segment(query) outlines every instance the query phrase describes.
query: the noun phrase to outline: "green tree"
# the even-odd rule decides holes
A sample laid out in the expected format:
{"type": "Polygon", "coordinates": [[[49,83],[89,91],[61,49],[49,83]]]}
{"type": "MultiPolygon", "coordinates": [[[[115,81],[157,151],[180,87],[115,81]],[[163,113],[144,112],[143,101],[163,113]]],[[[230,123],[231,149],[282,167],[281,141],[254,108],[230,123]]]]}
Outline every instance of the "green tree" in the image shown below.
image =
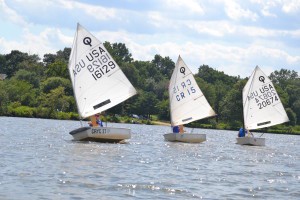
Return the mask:
{"type": "Polygon", "coordinates": [[[207,65],[203,65],[199,67],[198,72],[196,75],[204,80],[208,83],[214,84],[215,83],[218,81],[220,81],[225,84],[231,86],[237,82],[240,78],[239,77],[235,77],[224,74],[224,72],[215,70],[207,65]]]}
{"type": "Polygon", "coordinates": [[[6,87],[4,81],[0,81],[0,115],[5,115],[7,112],[7,106],[9,102],[9,98],[8,94],[6,90],[6,87]]]}
{"type": "Polygon", "coordinates": [[[278,84],[282,89],[286,89],[285,88],[291,80],[295,80],[299,77],[297,72],[293,70],[281,69],[282,70],[278,71],[277,70],[271,73],[270,76],[269,76],[273,83],[278,84]]]}
{"type": "Polygon", "coordinates": [[[71,83],[72,82],[68,79],[63,78],[59,77],[51,77],[49,78],[48,78],[44,81],[41,84],[41,89],[43,93],[48,93],[52,90],[57,88],[61,86],[62,87],[66,90],[64,90],[67,96],[73,96],[73,91],[71,83]]]}
{"type": "Polygon", "coordinates": [[[59,50],[56,54],[44,54],[44,56],[43,61],[46,66],[47,66],[53,63],[58,60],[62,61],[63,62],[67,63],[69,59],[71,51],[71,48],[67,48],[66,46],[63,51],[59,50]]]}
{"type": "Polygon", "coordinates": [[[166,78],[164,76],[157,67],[152,63],[144,61],[135,61],[134,64],[137,70],[138,70],[139,80],[140,80],[138,85],[136,86],[139,88],[147,91],[151,91],[150,90],[154,92],[153,89],[155,88],[155,84],[151,83],[154,82],[158,82],[166,78]],[[148,79],[146,83],[148,84],[145,84],[145,80],[148,79]]]}
{"type": "Polygon", "coordinates": [[[39,86],[40,81],[39,78],[35,72],[29,71],[22,69],[21,69],[17,71],[14,77],[16,79],[21,81],[25,81],[33,85],[34,88],[38,88],[39,86]]]}
{"type": "Polygon", "coordinates": [[[162,74],[166,76],[167,79],[170,79],[174,68],[175,68],[175,63],[168,57],[163,58],[163,57],[157,54],[156,54],[151,62],[160,70],[162,74]]]}
{"type": "Polygon", "coordinates": [[[69,100],[67,96],[65,96],[64,87],[59,86],[59,87],[56,88],[51,90],[49,93],[43,95],[41,99],[42,105],[45,107],[50,108],[50,111],[49,116],[52,116],[53,118],[53,114],[58,111],[67,111],[69,108],[69,100]]]}
{"type": "Polygon", "coordinates": [[[56,55],[54,54],[49,54],[51,53],[47,54],[44,54],[43,62],[46,66],[50,64],[55,62],[56,58],[56,55]]]}
{"type": "Polygon", "coordinates": [[[168,92],[169,80],[165,79],[161,79],[161,80],[155,83],[154,87],[154,91],[153,91],[156,95],[156,96],[160,101],[163,100],[168,99],[168,92]]]}
{"type": "Polygon", "coordinates": [[[290,121],[288,123],[289,125],[294,126],[296,125],[297,119],[296,112],[295,114],[291,108],[287,108],[286,111],[287,114],[290,121]]]}
{"type": "Polygon", "coordinates": [[[57,51],[56,56],[57,56],[56,60],[61,60],[65,62],[68,62],[69,60],[69,59],[71,52],[71,48],[69,48],[65,47],[64,50],[60,51],[62,50],[57,51]]]}
{"type": "Polygon", "coordinates": [[[297,100],[293,103],[292,108],[293,111],[296,115],[296,122],[299,126],[300,124],[300,99],[297,100]]]}
{"type": "Polygon", "coordinates": [[[14,50],[9,54],[5,55],[5,64],[2,69],[2,73],[5,73],[8,77],[8,78],[12,77],[15,73],[17,71],[20,69],[28,67],[27,63],[37,63],[39,59],[40,58],[36,55],[28,55],[27,53],[23,53],[19,51],[15,50],[14,50]],[[23,61],[28,61],[26,62],[23,61]]]}
{"type": "Polygon", "coordinates": [[[121,67],[122,70],[133,86],[135,87],[137,86],[139,82],[139,78],[138,71],[134,65],[135,64],[129,63],[123,63],[121,67]]]}
{"type": "Polygon", "coordinates": [[[131,54],[125,44],[121,43],[114,43],[112,44],[106,41],[104,44],[105,47],[111,55],[116,62],[120,65],[124,62],[129,63],[133,61],[132,55],[131,54]]]}
{"type": "Polygon", "coordinates": [[[10,103],[11,102],[19,102],[22,104],[20,105],[29,106],[36,106],[37,102],[37,89],[34,89],[33,85],[27,82],[22,80],[18,80],[14,78],[12,78],[6,82],[6,91],[8,95],[10,103]]]}
{"type": "Polygon", "coordinates": [[[19,69],[22,69],[30,72],[34,72],[36,74],[37,78],[42,79],[44,77],[45,71],[46,70],[43,64],[39,62],[35,62],[30,60],[26,60],[22,62],[19,65],[19,69]]]}
{"type": "Polygon", "coordinates": [[[157,101],[156,95],[152,92],[139,92],[139,96],[138,96],[136,101],[135,103],[137,110],[133,111],[137,114],[147,116],[149,119],[150,117],[150,115],[156,114],[158,110],[157,107],[158,99],[157,101]]]}
{"type": "Polygon", "coordinates": [[[195,79],[202,92],[208,101],[211,106],[214,107],[216,98],[216,95],[215,90],[213,85],[206,82],[202,79],[198,77],[195,77],[195,79]]]}
{"type": "Polygon", "coordinates": [[[64,78],[69,79],[69,73],[66,61],[61,60],[57,60],[52,63],[50,63],[47,67],[46,73],[47,77],[60,77],[64,78]]]}
{"type": "Polygon", "coordinates": [[[163,100],[159,102],[158,102],[157,106],[158,114],[159,119],[164,120],[168,120],[169,122],[170,118],[170,109],[169,100],[167,99],[165,99],[163,100]]]}
{"type": "Polygon", "coordinates": [[[217,112],[216,121],[218,122],[220,117],[219,114],[220,113],[222,112],[222,107],[221,105],[222,101],[225,97],[228,91],[230,90],[229,86],[228,86],[221,81],[216,81],[214,85],[215,96],[214,107],[216,114],[217,112]]]}
{"type": "Polygon", "coordinates": [[[6,60],[4,55],[0,55],[0,74],[6,74],[6,60]]]}
{"type": "Polygon", "coordinates": [[[222,102],[221,101],[221,106],[222,108],[220,113],[218,113],[224,120],[230,123],[234,121],[237,121],[241,123],[243,119],[243,113],[242,94],[242,90],[246,83],[246,80],[241,80],[243,81],[238,81],[233,87],[226,95],[222,102]]]}
{"type": "Polygon", "coordinates": [[[287,92],[282,89],[279,85],[275,84],[274,86],[278,94],[278,96],[279,96],[282,103],[284,107],[288,107],[289,101],[289,96],[287,92]]]}

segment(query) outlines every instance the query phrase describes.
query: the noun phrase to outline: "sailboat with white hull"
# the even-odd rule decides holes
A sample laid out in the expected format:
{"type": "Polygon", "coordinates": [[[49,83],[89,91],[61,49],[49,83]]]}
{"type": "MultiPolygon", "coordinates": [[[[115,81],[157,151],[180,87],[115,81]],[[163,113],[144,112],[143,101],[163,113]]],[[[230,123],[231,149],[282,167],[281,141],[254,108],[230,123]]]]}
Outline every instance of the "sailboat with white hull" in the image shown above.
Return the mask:
{"type": "MultiPolygon", "coordinates": [[[[188,67],[184,62],[180,56],[179,56],[170,80],[169,91],[170,110],[171,124],[172,127],[187,124],[200,119],[211,117],[216,115],[216,114],[210,105],[200,89],[192,73],[188,67]]],[[[170,133],[164,134],[165,140],[175,142],[179,142],[198,143],[206,141],[206,134],[190,133],[182,133],[170,133]]]]}
{"type": "Polygon", "coordinates": [[[276,90],[270,79],[266,76],[257,65],[245,86],[243,89],[243,106],[244,128],[248,131],[248,135],[244,137],[237,137],[237,144],[246,145],[261,146],[265,146],[265,138],[255,137],[251,134],[249,134],[249,131],[261,128],[268,127],[283,123],[289,121],[288,117],[280,99],[276,90]]]}
{"type": "MultiPolygon", "coordinates": [[[[136,91],[125,75],[101,42],[89,32],[79,24],[77,24],[77,29],[74,40],[68,66],[79,115],[81,119],[89,117],[102,112],[122,102],[136,94],[136,91]]],[[[108,127],[88,127],[81,127],[70,132],[74,139],[75,140],[83,140],[105,142],[119,142],[131,138],[131,130],[126,128],[108,127]]]]}

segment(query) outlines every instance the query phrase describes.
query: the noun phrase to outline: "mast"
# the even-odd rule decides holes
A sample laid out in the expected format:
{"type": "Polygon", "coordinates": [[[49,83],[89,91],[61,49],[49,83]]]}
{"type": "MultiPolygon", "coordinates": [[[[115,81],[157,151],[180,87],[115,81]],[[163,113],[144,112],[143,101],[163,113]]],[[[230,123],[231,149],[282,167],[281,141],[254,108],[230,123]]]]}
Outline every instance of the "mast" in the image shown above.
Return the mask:
{"type": "MultiPolygon", "coordinates": [[[[77,52],[76,54],[77,50],[78,36],[78,31],[80,24],[78,23],[77,22],[77,26],[74,40],[73,41],[71,53],[69,60],[68,67],[68,69],[70,77],[72,76],[71,72],[72,74],[71,68],[72,70],[74,66],[69,66],[72,64],[70,63],[74,64],[72,63],[74,62],[71,62],[74,57],[75,61],[74,63],[77,63],[77,52]]],[[[76,96],[75,89],[75,85],[76,79],[74,79],[74,84],[72,81],[72,88],[76,104],[77,113],[79,114],[79,118],[81,126],[83,126],[81,120],[83,119],[80,113],[79,112],[78,102],[76,96]]]]}

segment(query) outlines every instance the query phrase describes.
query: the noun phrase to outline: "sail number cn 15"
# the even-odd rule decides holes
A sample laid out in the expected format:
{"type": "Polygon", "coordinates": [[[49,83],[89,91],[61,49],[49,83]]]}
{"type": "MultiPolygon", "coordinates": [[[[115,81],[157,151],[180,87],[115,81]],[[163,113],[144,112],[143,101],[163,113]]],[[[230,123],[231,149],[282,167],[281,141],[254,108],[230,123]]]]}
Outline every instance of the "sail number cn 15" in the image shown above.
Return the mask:
{"type": "Polygon", "coordinates": [[[175,96],[177,101],[179,101],[187,97],[188,96],[193,95],[191,94],[196,93],[196,89],[195,86],[194,88],[190,79],[186,79],[188,80],[183,81],[179,84],[174,86],[173,89],[173,94],[176,94],[176,96],[175,96]]]}

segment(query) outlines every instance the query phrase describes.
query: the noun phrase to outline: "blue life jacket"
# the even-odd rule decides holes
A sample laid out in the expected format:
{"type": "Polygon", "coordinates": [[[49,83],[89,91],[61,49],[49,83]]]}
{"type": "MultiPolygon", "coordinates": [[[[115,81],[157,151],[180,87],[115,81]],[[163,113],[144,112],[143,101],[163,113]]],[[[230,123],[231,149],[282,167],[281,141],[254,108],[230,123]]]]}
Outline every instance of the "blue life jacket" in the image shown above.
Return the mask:
{"type": "Polygon", "coordinates": [[[238,135],[238,137],[245,137],[245,133],[246,131],[242,128],[240,128],[238,135]]]}
{"type": "Polygon", "coordinates": [[[101,120],[97,120],[97,124],[101,127],[103,127],[103,124],[101,120]]]}
{"type": "Polygon", "coordinates": [[[179,133],[180,132],[179,127],[180,126],[174,126],[173,129],[173,133],[179,133]]]}

